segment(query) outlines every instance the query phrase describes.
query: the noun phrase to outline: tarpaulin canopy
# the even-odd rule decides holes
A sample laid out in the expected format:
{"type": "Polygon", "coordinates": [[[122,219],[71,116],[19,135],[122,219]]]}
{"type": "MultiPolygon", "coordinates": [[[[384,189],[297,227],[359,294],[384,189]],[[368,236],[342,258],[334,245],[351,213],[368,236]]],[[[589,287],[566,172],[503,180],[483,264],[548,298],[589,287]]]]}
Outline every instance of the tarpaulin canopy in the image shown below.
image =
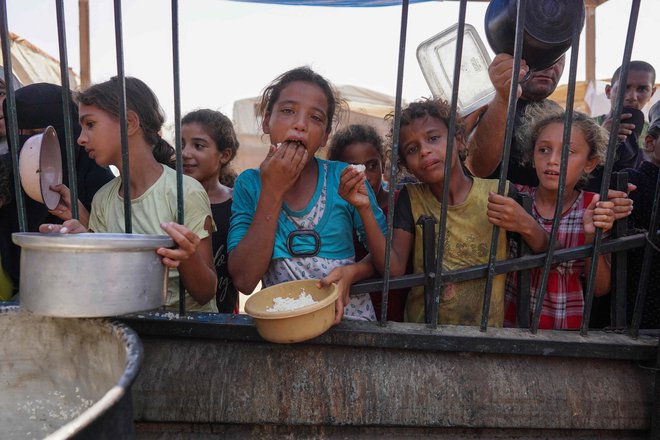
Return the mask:
{"type": "MultiPolygon", "coordinates": [[[[355,1],[343,0],[233,0],[237,1],[255,3],[263,3],[287,5],[306,6],[320,6],[343,7],[372,7],[391,6],[402,5],[402,0],[359,0],[355,1]]],[[[410,0],[410,3],[419,3],[431,1],[432,0],[410,0]]]]}

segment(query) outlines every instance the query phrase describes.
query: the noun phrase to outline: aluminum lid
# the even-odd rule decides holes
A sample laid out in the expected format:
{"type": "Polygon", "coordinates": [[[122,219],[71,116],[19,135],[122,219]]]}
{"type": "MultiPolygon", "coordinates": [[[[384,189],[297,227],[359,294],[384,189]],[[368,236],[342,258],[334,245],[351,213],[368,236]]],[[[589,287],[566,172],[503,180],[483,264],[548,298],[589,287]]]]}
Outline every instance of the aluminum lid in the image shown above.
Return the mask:
{"type": "Polygon", "coordinates": [[[14,243],[24,248],[45,250],[50,249],[63,249],[93,251],[136,251],[148,249],[156,249],[162,247],[173,247],[175,242],[167,235],[126,234],[118,233],[92,233],[70,234],[28,232],[26,233],[12,233],[12,239],[14,243]]]}

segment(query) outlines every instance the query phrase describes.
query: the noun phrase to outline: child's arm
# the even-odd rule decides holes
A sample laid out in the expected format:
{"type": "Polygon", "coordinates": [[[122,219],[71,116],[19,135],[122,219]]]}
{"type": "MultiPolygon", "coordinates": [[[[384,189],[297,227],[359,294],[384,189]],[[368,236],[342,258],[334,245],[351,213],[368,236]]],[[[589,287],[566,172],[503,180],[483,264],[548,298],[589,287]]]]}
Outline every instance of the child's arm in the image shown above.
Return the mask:
{"type": "Polygon", "coordinates": [[[334,325],[338,324],[342,319],[345,307],[349,301],[349,294],[351,285],[361,280],[373,277],[376,273],[371,261],[370,255],[368,255],[357,263],[350,265],[338,267],[334,269],[325,277],[317,283],[318,287],[325,287],[333,283],[337,283],[338,291],[338,298],[335,304],[335,316],[334,325]]]}
{"type": "MultiPolygon", "coordinates": [[[[348,166],[341,174],[339,192],[342,197],[357,208],[364,227],[369,251],[372,259],[373,264],[380,273],[384,273],[385,247],[385,237],[373,213],[364,175],[364,174],[348,166]]],[[[398,229],[394,229],[394,235],[391,249],[390,266],[392,276],[404,275],[414,236],[414,235],[398,229]]]]}
{"type": "Polygon", "coordinates": [[[488,198],[489,201],[487,211],[487,215],[490,223],[509,231],[519,233],[534,253],[538,253],[547,250],[549,242],[549,235],[545,229],[520,205],[514,199],[491,192],[488,198]]]}
{"type": "Polygon", "coordinates": [[[260,167],[261,190],[254,214],[250,224],[245,234],[237,245],[230,252],[228,258],[228,269],[235,287],[245,294],[251,294],[267,270],[270,263],[274,247],[279,215],[286,192],[298,178],[307,161],[308,154],[306,149],[299,147],[294,143],[284,143],[277,149],[271,145],[269,153],[260,167]]]}
{"type": "Polygon", "coordinates": [[[208,303],[216,293],[217,275],[212,263],[212,222],[211,217],[207,217],[203,226],[210,235],[201,240],[197,235],[185,226],[172,222],[164,223],[160,226],[174,241],[178,245],[176,249],[160,248],[155,251],[162,257],[162,261],[165,266],[173,268],[178,268],[181,279],[186,290],[195,301],[201,305],[208,303]]]}

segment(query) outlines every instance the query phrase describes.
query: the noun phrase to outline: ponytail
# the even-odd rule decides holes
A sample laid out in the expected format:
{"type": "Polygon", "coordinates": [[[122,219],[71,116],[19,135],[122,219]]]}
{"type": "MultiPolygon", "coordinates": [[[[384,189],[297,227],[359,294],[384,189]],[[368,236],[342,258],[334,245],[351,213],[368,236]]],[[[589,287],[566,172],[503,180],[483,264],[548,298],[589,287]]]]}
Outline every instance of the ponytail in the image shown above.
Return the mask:
{"type": "Polygon", "coordinates": [[[171,168],[175,168],[175,150],[167,141],[160,137],[159,137],[154,146],[152,151],[154,157],[158,162],[171,168]]]}

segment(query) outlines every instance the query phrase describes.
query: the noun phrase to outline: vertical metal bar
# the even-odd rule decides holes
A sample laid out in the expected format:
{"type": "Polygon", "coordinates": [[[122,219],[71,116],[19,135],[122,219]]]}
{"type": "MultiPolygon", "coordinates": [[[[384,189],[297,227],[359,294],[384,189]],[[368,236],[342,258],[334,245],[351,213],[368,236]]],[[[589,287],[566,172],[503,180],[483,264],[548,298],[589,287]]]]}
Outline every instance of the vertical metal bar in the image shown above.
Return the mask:
{"type": "Polygon", "coordinates": [[[393,127],[392,146],[390,161],[390,189],[388,197],[388,211],[385,254],[383,285],[381,309],[381,316],[379,321],[379,325],[386,326],[387,320],[387,313],[390,282],[390,261],[391,245],[393,234],[394,200],[394,194],[396,187],[396,175],[401,114],[402,91],[408,16],[409,0],[402,0],[402,6],[400,32],[398,65],[395,104],[393,127]]]}
{"type": "MultiPolygon", "coordinates": [[[[518,76],[520,71],[525,22],[526,0],[518,0],[517,7],[516,32],[514,47],[514,63],[510,88],[507,115],[507,120],[498,187],[498,194],[503,196],[507,177],[511,146],[513,134],[513,128],[517,103],[518,76]]],[[[490,304],[490,300],[492,293],[492,287],[495,269],[494,265],[496,259],[499,234],[499,227],[493,225],[488,267],[488,272],[485,289],[480,330],[484,333],[487,329],[490,304]]]]}
{"type": "MultiPolygon", "coordinates": [[[[607,154],[600,191],[600,200],[606,200],[618,142],[617,134],[619,129],[625,87],[620,87],[617,94],[616,98],[614,111],[612,117],[612,124],[608,146],[607,154]]],[[[587,287],[585,294],[585,305],[581,329],[581,335],[586,336],[588,332],[588,326],[592,307],[598,262],[598,257],[602,239],[602,230],[597,227],[595,239],[593,245],[592,258],[587,287]]],[[[635,35],[640,4],[640,0],[633,0],[631,10],[626,41],[620,74],[620,78],[625,82],[628,75],[630,59],[635,35]]]]}
{"type": "Polygon", "coordinates": [[[647,288],[653,259],[654,248],[657,249],[660,243],[657,232],[660,227],[660,172],[658,174],[655,191],[655,198],[646,236],[646,244],[644,250],[643,260],[637,292],[631,328],[631,335],[634,339],[638,337],[642,316],[643,308],[647,292],[647,288]]]}
{"type": "MultiPolygon", "coordinates": [[[[171,4],[172,22],[172,36],[173,70],[174,104],[175,122],[174,120],[175,135],[176,173],[177,195],[177,222],[183,225],[185,219],[184,214],[183,180],[181,132],[180,77],[179,36],[178,30],[179,26],[178,7],[178,0],[172,0],[171,4]]],[[[181,277],[179,277],[179,313],[181,316],[185,315],[185,291],[181,277]]]]}
{"type": "Polygon", "coordinates": [[[431,325],[433,328],[437,328],[439,311],[440,295],[442,284],[442,264],[444,256],[444,247],[446,232],[447,213],[448,209],[449,187],[453,150],[455,142],[457,105],[462,57],[465,24],[466,8],[467,0],[461,0],[459,8],[459,17],[456,40],[456,45],[452,89],[452,95],[450,111],[450,116],[446,146],[443,183],[443,193],[441,203],[441,208],[436,251],[434,292],[433,299],[433,311],[431,325]]]}
{"type": "MultiPolygon", "coordinates": [[[[530,324],[531,270],[521,270],[517,272],[517,289],[516,302],[517,310],[517,324],[519,328],[529,328],[530,324]]],[[[519,257],[531,254],[531,250],[524,240],[519,236],[518,240],[519,257]]],[[[521,204],[527,213],[531,215],[533,202],[532,198],[526,195],[521,195],[521,204]]]]}
{"type": "Polygon", "coordinates": [[[436,276],[434,260],[435,256],[434,248],[435,236],[435,229],[436,221],[434,217],[425,215],[420,217],[416,223],[422,226],[423,254],[423,264],[425,276],[424,293],[424,298],[425,324],[431,324],[433,319],[433,315],[437,316],[437,307],[434,308],[434,280],[436,276]]]}
{"type": "MultiPolygon", "coordinates": [[[[617,328],[625,328],[627,317],[627,297],[626,293],[627,289],[627,252],[613,252],[611,265],[612,269],[612,279],[610,293],[610,326],[617,328]]],[[[617,172],[612,175],[615,182],[614,188],[621,191],[627,191],[628,178],[628,174],[624,172],[617,172]]],[[[622,219],[614,222],[613,233],[613,238],[617,238],[624,237],[627,232],[627,219],[622,219]]]]}
{"type": "Polygon", "coordinates": [[[27,222],[24,193],[20,182],[19,165],[19,156],[18,133],[17,114],[13,78],[13,73],[10,46],[10,39],[8,30],[7,9],[6,1],[3,0],[0,4],[0,42],[2,46],[2,52],[4,63],[4,71],[6,87],[6,102],[7,114],[5,118],[6,131],[12,134],[8,138],[13,170],[13,176],[15,191],[15,196],[18,214],[19,228],[21,232],[27,232],[27,222]]]}
{"type": "Polygon", "coordinates": [[[572,127],[574,100],[579,47],[580,32],[575,31],[573,35],[571,46],[571,58],[569,72],[569,80],[567,92],[566,108],[564,122],[560,168],[557,197],[552,227],[547,251],[543,268],[543,272],[540,285],[537,291],[537,295],[531,329],[532,333],[536,333],[538,329],[549,276],[551,269],[561,217],[563,209],[564,193],[572,127]]]}
{"type": "Polygon", "coordinates": [[[65,146],[67,155],[68,180],[68,184],[71,195],[71,212],[73,218],[79,219],[78,204],[78,193],[77,176],[75,162],[75,156],[73,141],[73,129],[71,115],[71,103],[69,82],[68,61],[66,42],[66,32],[63,0],[57,0],[56,4],[58,32],[58,37],[60,61],[60,69],[62,89],[62,101],[64,121],[65,146]]]}
{"type": "Polygon", "coordinates": [[[120,129],[121,133],[122,153],[122,168],[121,172],[124,202],[125,233],[132,233],[131,199],[130,194],[130,180],[127,124],[126,90],[125,77],[123,54],[123,36],[121,6],[121,0],[114,0],[115,39],[116,45],[117,72],[120,102],[119,103],[120,129]]]}

